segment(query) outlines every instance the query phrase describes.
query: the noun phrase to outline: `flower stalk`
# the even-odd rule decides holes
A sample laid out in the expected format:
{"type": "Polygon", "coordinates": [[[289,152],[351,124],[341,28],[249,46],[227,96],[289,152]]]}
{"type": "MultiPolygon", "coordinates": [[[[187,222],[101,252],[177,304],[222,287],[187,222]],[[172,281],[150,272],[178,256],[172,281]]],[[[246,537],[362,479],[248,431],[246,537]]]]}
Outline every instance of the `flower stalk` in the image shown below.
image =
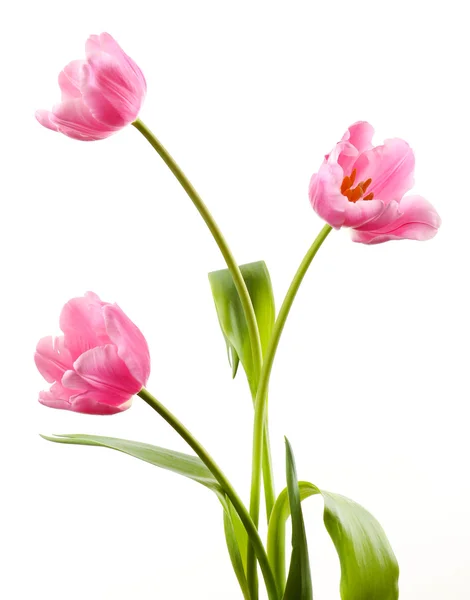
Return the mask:
{"type": "Polygon", "coordinates": [[[138,118],[132,124],[147,140],[157,152],[186,192],[208,227],[224,259],[231,274],[240,299],[246,320],[251,344],[256,380],[259,376],[262,362],[261,343],[255,314],[247,287],[237,263],[221,231],[204,202],[182,170],[167,150],[145,124],[138,118]]]}
{"type": "MultiPolygon", "coordinates": [[[[276,353],[285,324],[296,295],[307,271],[314,257],[332,229],[331,225],[325,225],[320,232],[307,252],[298,269],[292,281],[282,304],[276,320],[261,372],[255,404],[255,412],[253,436],[252,467],[252,475],[250,505],[250,515],[256,526],[259,521],[261,473],[263,438],[264,424],[266,420],[267,395],[270,377],[276,353]]],[[[249,547],[248,551],[247,574],[250,591],[254,594],[256,586],[256,558],[253,553],[253,549],[249,547]]]]}
{"type": "MultiPolygon", "coordinates": [[[[259,381],[262,365],[262,353],[261,342],[256,317],[251,299],[240,269],[221,231],[209,210],[185,174],[164,146],[145,124],[138,118],[132,124],[145,138],[157,152],[186,192],[208,227],[224,258],[228,268],[231,274],[241,302],[247,324],[249,338],[251,344],[255,383],[259,381]]],[[[265,423],[264,443],[261,443],[262,464],[267,516],[268,520],[275,501],[274,481],[267,423],[265,423]]]]}
{"type": "Polygon", "coordinates": [[[179,420],[162,404],[144,388],[137,394],[170,425],[187,443],[212,473],[231,501],[245,528],[249,538],[250,546],[259,562],[266,586],[269,600],[278,600],[278,593],[274,576],[271,569],[266,551],[257,529],[250,516],[248,511],[228,479],[212,457],[203,446],[179,420]]]}

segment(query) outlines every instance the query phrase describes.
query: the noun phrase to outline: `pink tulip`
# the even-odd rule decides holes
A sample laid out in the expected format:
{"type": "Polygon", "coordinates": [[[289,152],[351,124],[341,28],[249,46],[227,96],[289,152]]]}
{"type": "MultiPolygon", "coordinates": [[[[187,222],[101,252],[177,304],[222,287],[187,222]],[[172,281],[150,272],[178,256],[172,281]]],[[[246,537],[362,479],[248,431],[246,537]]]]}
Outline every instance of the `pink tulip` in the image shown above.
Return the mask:
{"type": "Polygon", "coordinates": [[[107,33],[93,35],[86,41],[86,60],[76,60],[69,63],[59,75],[59,84],[62,94],[62,101],[50,111],[40,110],[36,111],[36,118],[43,126],[76,139],[86,141],[103,139],[136,120],[146,93],[146,82],[143,74],[134,61],[126,55],[115,40],[107,33]]]}
{"type": "Polygon", "coordinates": [[[400,139],[388,139],[382,145],[374,147],[371,142],[374,131],[368,122],[357,122],[350,127],[341,140],[325,158],[318,172],[312,176],[309,191],[310,202],[316,213],[334,228],[351,227],[353,241],[368,244],[379,243],[394,239],[426,240],[432,238],[441,224],[441,220],[433,206],[421,196],[403,196],[413,186],[415,161],[413,152],[407,143],[400,139]]]}
{"type": "Polygon", "coordinates": [[[60,317],[60,327],[65,335],[55,338],[50,336],[41,339],[36,347],[35,360],[36,366],[45,379],[52,384],[50,390],[41,392],[38,400],[46,406],[92,414],[112,414],[129,408],[132,396],[140,391],[147,381],[150,371],[150,360],[148,346],[142,333],[117,305],[104,302],[94,293],[89,292],[82,297],[72,299],[63,308],[60,317]]]}

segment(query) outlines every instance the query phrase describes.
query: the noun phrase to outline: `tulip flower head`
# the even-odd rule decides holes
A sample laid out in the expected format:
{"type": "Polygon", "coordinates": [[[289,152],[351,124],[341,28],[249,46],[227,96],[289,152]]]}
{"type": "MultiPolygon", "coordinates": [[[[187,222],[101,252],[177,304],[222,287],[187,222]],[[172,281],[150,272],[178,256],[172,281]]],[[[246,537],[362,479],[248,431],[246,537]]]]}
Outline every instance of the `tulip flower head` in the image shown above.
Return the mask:
{"type": "Polygon", "coordinates": [[[62,94],[62,101],[50,111],[40,109],[36,113],[36,118],[44,126],[52,130],[60,132],[72,138],[86,141],[104,139],[137,119],[146,91],[146,81],[140,69],[132,59],[125,54],[117,42],[107,32],[98,35],[93,35],[87,40],[85,48],[86,60],[72,60],[59,75],[59,84],[62,94]]]}
{"type": "Polygon", "coordinates": [[[413,187],[415,159],[413,152],[409,145],[401,139],[387,139],[383,145],[373,147],[371,142],[374,131],[368,122],[357,122],[350,127],[341,140],[325,158],[318,172],[312,176],[309,191],[310,202],[316,213],[334,228],[351,227],[353,241],[368,244],[373,244],[395,239],[427,240],[435,235],[442,221],[429,201],[417,195],[403,196],[413,187]]]}
{"type": "Polygon", "coordinates": [[[40,393],[39,401],[46,406],[92,414],[112,414],[129,408],[132,396],[139,392],[146,383],[150,372],[150,359],[147,343],[142,333],[117,305],[102,302],[96,294],[89,292],[82,297],[72,299],[64,307],[60,316],[60,327],[64,335],[56,338],[49,336],[40,340],[36,348],[35,359],[36,366],[45,379],[52,384],[51,389],[40,393]]]}

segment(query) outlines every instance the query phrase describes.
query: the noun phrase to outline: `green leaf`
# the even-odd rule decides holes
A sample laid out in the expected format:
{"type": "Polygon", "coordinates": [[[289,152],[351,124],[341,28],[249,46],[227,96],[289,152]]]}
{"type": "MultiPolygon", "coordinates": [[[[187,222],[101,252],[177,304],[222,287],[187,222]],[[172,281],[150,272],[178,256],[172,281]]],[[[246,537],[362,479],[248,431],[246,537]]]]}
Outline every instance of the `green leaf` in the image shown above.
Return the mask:
{"type": "Polygon", "coordinates": [[[228,498],[210,471],[198,457],[189,455],[144,443],[108,437],[80,434],[70,434],[68,435],[58,435],[53,437],[42,435],[44,439],[57,443],[94,446],[109,448],[129,455],[164,469],[180,474],[201,484],[215,492],[224,509],[224,527],[227,545],[232,564],[245,600],[250,600],[250,596],[246,576],[246,560],[248,537],[241,521],[228,498]]]}
{"type": "MultiPolygon", "coordinates": [[[[235,377],[239,361],[241,361],[251,387],[252,391],[256,391],[256,383],[254,379],[252,352],[245,315],[232,276],[227,268],[209,273],[209,278],[220,326],[227,346],[233,378],[235,377]]],[[[240,265],[240,270],[245,281],[252,301],[260,334],[262,350],[264,355],[268,345],[275,319],[275,312],[274,299],[270,276],[266,264],[262,261],[240,265]]]]}
{"type": "Polygon", "coordinates": [[[293,452],[290,444],[286,437],[286,459],[287,491],[288,503],[292,517],[292,552],[289,573],[285,590],[283,600],[313,600],[313,595],[307,542],[301,506],[301,500],[293,452]]]}
{"type": "Polygon", "coordinates": [[[217,493],[222,493],[222,489],[210,471],[198,457],[189,455],[144,443],[108,437],[80,434],[70,434],[51,437],[42,435],[44,439],[58,443],[95,446],[104,447],[116,450],[152,464],[156,466],[179,474],[194,480],[217,493]]]}
{"type": "Polygon", "coordinates": [[[229,499],[225,496],[224,500],[220,499],[224,508],[224,528],[227,546],[234,571],[237,578],[245,600],[251,600],[251,597],[247,580],[246,573],[247,535],[239,517],[229,499]]]}
{"type": "MultiPolygon", "coordinates": [[[[324,524],[337,550],[341,567],[341,576],[340,591],[342,600],[397,600],[399,595],[398,588],[399,567],[393,551],[381,526],[375,518],[360,505],[341,495],[323,491],[309,482],[299,482],[300,500],[319,493],[324,498],[324,524]]],[[[280,589],[284,587],[285,575],[285,524],[290,512],[288,493],[286,488],[279,496],[274,507],[270,521],[268,533],[268,556],[280,589]]]]}

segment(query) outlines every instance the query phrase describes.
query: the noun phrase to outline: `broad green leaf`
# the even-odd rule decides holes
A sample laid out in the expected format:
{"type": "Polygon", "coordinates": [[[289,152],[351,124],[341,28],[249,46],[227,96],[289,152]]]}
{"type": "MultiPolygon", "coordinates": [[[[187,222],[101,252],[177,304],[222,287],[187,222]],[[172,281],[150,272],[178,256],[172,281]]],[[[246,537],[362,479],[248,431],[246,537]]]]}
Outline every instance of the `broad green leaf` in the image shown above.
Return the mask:
{"type": "Polygon", "coordinates": [[[150,463],[156,466],[179,474],[194,480],[218,493],[222,493],[221,487],[210,471],[198,457],[189,455],[144,443],[108,437],[80,434],[71,434],[51,437],[42,435],[44,439],[58,443],[95,446],[104,447],[116,450],[150,463]]]}
{"type": "MultiPolygon", "coordinates": [[[[245,315],[232,276],[227,268],[209,273],[209,279],[215,304],[220,326],[226,342],[233,377],[235,377],[239,361],[241,361],[249,382],[252,392],[256,392],[256,383],[254,379],[252,356],[252,352],[245,315]]],[[[259,330],[263,355],[266,350],[271,334],[275,318],[275,312],[274,299],[269,272],[264,261],[260,261],[239,266],[240,270],[245,281],[253,304],[259,330]]]]}
{"type": "Polygon", "coordinates": [[[292,518],[292,552],[289,573],[283,597],[283,600],[313,600],[313,595],[307,542],[301,506],[301,500],[293,452],[290,444],[286,437],[286,460],[287,492],[288,504],[292,518]]]}
{"type": "Polygon", "coordinates": [[[156,466],[179,474],[189,478],[201,484],[215,492],[224,509],[224,527],[229,554],[245,600],[251,600],[246,579],[246,564],[247,534],[241,521],[231,503],[210,471],[198,457],[189,455],[144,443],[108,437],[80,434],[68,434],[70,435],[49,436],[41,435],[44,439],[58,443],[104,447],[116,450],[152,464],[156,466]]]}
{"type": "MultiPolygon", "coordinates": [[[[399,595],[398,586],[399,569],[394,553],[380,524],[370,513],[357,503],[343,496],[323,491],[309,482],[299,482],[300,500],[316,494],[322,495],[324,502],[324,524],[337,550],[341,567],[341,576],[340,591],[342,600],[397,600],[399,595]]],[[[280,589],[284,587],[285,575],[285,524],[290,512],[288,493],[286,488],[278,497],[271,516],[268,533],[268,556],[280,589]]]]}

